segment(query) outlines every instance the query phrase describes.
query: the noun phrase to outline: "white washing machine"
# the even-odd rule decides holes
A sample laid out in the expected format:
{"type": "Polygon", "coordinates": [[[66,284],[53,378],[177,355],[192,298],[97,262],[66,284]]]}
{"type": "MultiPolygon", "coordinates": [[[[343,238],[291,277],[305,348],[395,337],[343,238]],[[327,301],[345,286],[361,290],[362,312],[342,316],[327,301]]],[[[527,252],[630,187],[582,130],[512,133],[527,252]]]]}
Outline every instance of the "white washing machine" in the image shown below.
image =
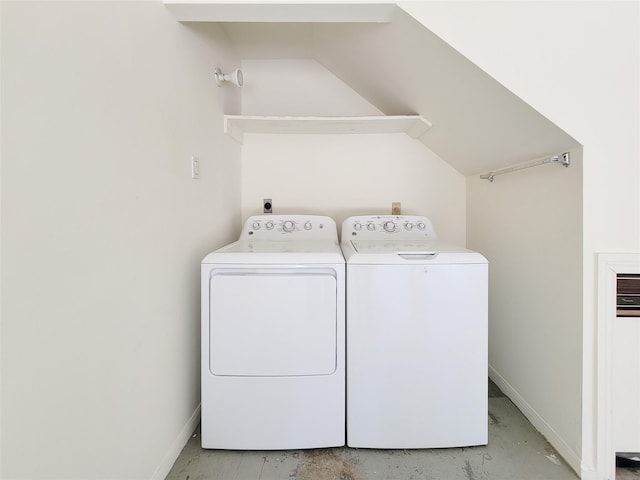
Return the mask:
{"type": "Polygon", "coordinates": [[[239,240],[206,256],[201,265],[202,301],[202,422],[202,448],[252,450],[296,449],[341,446],[345,444],[345,265],[337,237],[336,223],[326,216],[282,215],[251,216],[244,225],[239,240]]]}
{"type": "Polygon", "coordinates": [[[359,216],[346,219],[342,227],[342,248],[347,264],[347,445],[352,447],[402,449],[453,447],[487,444],[488,440],[488,332],[488,262],[481,254],[437,241],[431,222],[424,216],[359,216]]]}

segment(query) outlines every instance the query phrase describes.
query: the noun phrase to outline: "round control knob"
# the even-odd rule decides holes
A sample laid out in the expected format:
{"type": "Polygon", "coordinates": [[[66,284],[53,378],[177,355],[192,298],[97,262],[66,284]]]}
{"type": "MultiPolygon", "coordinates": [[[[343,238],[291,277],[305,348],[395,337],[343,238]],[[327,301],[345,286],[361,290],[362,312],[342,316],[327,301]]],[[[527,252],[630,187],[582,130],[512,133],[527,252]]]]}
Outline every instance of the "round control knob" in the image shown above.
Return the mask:
{"type": "Polygon", "coordinates": [[[266,224],[266,228],[269,230],[272,230],[274,226],[274,223],[272,221],[268,221],[266,224]]]}
{"type": "Polygon", "coordinates": [[[390,232],[390,233],[395,231],[396,229],[396,224],[392,221],[388,221],[383,224],[385,231],[390,232]]]}
{"type": "Polygon", "coordinates": [[[407,231],[409,231],[413,229],[414,225],[411,223],[405,223],[404,226],[407,231]]]}
{"type": "Polygon", "coordinates": [[[426,228],[424,223],[421,222],[417,224],[418,229],[423,230],[426,228]]]}
{"type": "Polygon", "coordinates": [[[358,222],[355,222],[353,226],[354,230],[359,231],[362,229],[362,224],[358,222]]]}
{"type": "Polygon", "coordinates": [[[373,223],[368,223],[367,225],[367,229],[370,231],[374,231],[375,229],[375,224],[373,223]]]}
{"type": "Polygon", "coordinates": [[[311,222],[306,222],[304,225],[304,229],[306,230],[310,230],[312,227],[312,226],[311,222]]]}
{"type": "Polygon", "coordinates": [[[253,230],[259,230],[261,226],[259,222],[254,222],[252,225],[253,230]]]}
{"type": "Polygon", "coordinates": [[[283,230],[286,232],[293,232],[295,228],[295,224],[294,222],[289,220],[290,221],[285,221],[282,226],[283,230]]]}

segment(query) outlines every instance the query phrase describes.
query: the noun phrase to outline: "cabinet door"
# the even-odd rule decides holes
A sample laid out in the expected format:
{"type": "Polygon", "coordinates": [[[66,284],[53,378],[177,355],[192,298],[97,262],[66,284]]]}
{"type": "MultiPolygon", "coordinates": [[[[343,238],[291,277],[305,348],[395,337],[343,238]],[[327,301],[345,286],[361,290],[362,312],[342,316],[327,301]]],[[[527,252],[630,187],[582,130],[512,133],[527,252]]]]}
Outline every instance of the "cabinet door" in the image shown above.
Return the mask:
{"type": "Polygon", "coordinates": [[[336,370],[336,330],[337,326],[336,297],[336,278],[329,271],[300,270],[264,272],[256,271],[214,271],[210,279],[210,370],[215,375],[238,376],[278,376],[329,375],[336,370]]]}

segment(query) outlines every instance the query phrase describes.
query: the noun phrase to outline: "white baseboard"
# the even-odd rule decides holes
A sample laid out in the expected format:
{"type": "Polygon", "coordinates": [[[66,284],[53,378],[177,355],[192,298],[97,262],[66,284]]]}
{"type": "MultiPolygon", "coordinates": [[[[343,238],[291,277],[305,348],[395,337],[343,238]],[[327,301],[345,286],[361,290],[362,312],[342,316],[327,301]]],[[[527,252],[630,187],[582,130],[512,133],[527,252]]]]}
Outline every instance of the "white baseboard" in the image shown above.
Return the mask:
{"type": "Polygon", "coordinates": [[[531,423],[547,440],[557,451],[575,472],[580,476],[581,474],[581,461],[580,457],[564,440],[510,384],[489,364],[489,377],[518,408],[531,423]]]}
{"type": "Polygon", "coordinates": [[[168,474],[182,450],[192,435],[197,426],[200,421],[201,409],[201,405],[198,405],[196,409],[182,429],[165,454],[164,457],[152,476],[150,480],[164,480],[168,474]]]}

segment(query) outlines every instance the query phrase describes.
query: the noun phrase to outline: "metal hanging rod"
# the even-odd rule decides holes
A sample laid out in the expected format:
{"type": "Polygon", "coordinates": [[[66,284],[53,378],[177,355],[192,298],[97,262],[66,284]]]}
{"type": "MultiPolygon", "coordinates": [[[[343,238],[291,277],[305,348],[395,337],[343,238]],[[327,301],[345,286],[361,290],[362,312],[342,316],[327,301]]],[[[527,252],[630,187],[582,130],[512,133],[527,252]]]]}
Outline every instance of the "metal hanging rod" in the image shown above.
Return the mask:
{"type": "Polygon", "coordinates": [[[560,164],[566,167],[570,166],[570,154],[567,152],[561,154],[516,165],[484,174],[479,176],[481,179],[485,179],[493,182],[495,176],[532,167],[550,163],[560,164]]]}

